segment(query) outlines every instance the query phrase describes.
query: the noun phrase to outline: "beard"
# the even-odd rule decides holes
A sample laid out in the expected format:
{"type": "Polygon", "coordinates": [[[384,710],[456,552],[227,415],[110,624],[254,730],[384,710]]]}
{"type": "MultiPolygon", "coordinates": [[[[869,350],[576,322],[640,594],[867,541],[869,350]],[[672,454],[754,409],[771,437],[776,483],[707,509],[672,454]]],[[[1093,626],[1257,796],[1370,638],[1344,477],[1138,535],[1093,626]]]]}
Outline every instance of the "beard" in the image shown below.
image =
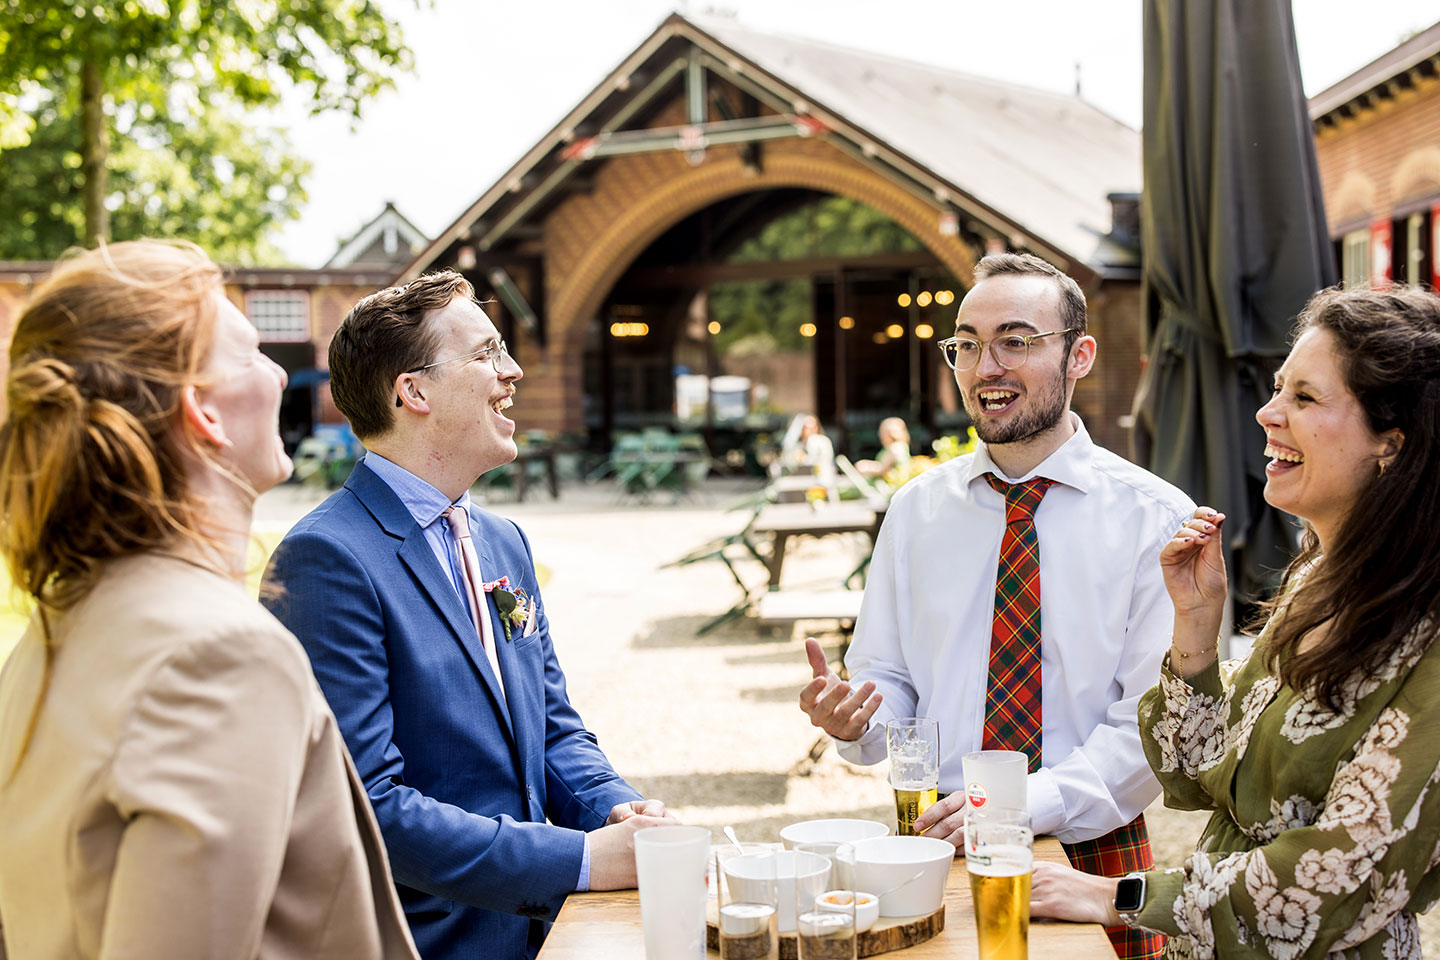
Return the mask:
{"type": "MultiPolygon", "coordinates": [[[[1067,413],[1066,379],[1063,366],[1045,390],[1023,396],[1022,404],[1029,404],[1004,422],[991,421],[978,407],[980,400],[971,393],[962,393],[967,413],[970,417],[980,440],[988,444],[1018,444],[1027,442],[1055,427],[1067,413]]],[[[1000,384],[993,383],[986,386],[1000,388],[1000,384]]]]}

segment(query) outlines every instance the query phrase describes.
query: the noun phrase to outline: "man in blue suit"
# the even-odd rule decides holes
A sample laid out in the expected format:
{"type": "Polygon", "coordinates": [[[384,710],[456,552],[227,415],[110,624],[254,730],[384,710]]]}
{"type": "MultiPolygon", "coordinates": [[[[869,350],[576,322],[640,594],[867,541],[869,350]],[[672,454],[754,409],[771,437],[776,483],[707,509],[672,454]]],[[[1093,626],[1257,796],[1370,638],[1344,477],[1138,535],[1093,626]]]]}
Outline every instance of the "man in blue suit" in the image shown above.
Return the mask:
{"type": "Polygon", "coordinates": [[[334,336],[329,354],[332,397],[368,450],[343,487],[298,523],[280,544],[267,572],[267,604],[306,648],[373,804],[415,941],[426,960],[533,957],[567,892],[634,887],[633,835],[639,828],[674,823],[658,800],[644,800],[617,775],[568,699],[526,538],[515,524],[468,504],[468,490],[482,473],[515,459],[514,424],[505,414],[523,374],[462,276],[446,271],[371,295],[351,309],[334,336]]]}

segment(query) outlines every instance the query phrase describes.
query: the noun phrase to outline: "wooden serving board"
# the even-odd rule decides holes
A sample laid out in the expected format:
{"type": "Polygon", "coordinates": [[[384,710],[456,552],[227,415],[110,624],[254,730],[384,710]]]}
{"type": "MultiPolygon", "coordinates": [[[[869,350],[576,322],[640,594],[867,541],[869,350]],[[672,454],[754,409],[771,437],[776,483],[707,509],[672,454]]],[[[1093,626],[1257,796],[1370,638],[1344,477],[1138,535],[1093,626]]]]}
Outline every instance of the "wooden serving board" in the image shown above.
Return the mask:
{"type": "MultiPolygon", "coordinates": [[[[945,929],[945,908],[942,903],[941,909],[927,916],[900,918],[880,917],[875,924],[857,937],[857,956],[863,958],[910,947],[931,939],[945,929]]],[[[707,948],[709,952],[719,954],[716,908],[713,898],[707,906],[707,948]]],[[[794,932],[779,935],[779,957],[783,960],[797,960],[797,938],[794,932]]]]}

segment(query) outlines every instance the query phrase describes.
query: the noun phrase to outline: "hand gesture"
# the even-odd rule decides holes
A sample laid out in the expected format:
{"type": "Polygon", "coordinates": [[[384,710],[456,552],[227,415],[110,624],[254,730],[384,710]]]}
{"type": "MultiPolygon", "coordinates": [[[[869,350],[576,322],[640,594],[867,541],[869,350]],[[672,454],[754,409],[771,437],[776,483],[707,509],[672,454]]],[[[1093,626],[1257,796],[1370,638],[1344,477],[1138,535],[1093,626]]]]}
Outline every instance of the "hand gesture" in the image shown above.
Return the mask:
{"type": "Polygon", "coordinates": [[[1218,628],[1227,591],[1227,579],[1220,530],[1226,516],[1202,505],[1182,526],[1160,552],[1160,560],[1164,581],[1173,603],[1177,620],[1213,621],[1218,628]]]}
{"type": "Polygon", "coordinates": [[[813,674],[813,680],[799,692],[799,706],[809,717],[812,725],[819,727],[836,739],[849,741],[859,739],[866,730],[870,719],[882,701],[882,696],[874,693],[875,685],[868,681],[852,692],[851,686],[830,669],[822,647],[814,638],[807,638],[806,650],[813,674]]]}

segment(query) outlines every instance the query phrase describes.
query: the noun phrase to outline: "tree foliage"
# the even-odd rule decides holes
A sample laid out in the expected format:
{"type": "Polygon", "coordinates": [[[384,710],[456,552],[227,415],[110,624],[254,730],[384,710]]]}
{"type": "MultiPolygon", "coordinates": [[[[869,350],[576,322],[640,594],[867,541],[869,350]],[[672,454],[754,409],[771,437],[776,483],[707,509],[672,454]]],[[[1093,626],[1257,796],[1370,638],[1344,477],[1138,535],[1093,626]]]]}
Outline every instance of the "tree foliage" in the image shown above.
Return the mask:
{"type": "Polygon", "coordinates": [[[265,238],[275,224],[298,213],[304,164],[288,157],[287,143],[277,131],[248,123],[247,110],[275,106],[290,84],[310,94],[313,112],[339,110],[358,117],[364,102],[391,84],[395,73],[412,65],[398,25],[369,0],[99,0],[90,4],[52,0],[0,0],[0,174],[0,209],[26,221],[13,229],[0,225],[0,257],[50,258],[77,240],[161,233],[187,235],[224,259],[250,261],[275,255],[265,238]],[[100,97],[81,97],[81,77],[98,78],[100,97]]]}
{"type": "MultiPolygon", "coordinates": [[[[895,252],[911,252],[923,249],[921,242],[889,218],[870,207],[844,196],[829,196],[770,222],[753,237],[739,246],[730,260],[737,263],[829,256],[856,257],[895,252]]],[[[799,349],[806,343],[799,331],[801,324],[812,320],[810,283],[802,280],[721,283],[711,288],[710,315],[722,325],[715,347],[724,354],[733,351],[757,353],[799,349]]]]}

